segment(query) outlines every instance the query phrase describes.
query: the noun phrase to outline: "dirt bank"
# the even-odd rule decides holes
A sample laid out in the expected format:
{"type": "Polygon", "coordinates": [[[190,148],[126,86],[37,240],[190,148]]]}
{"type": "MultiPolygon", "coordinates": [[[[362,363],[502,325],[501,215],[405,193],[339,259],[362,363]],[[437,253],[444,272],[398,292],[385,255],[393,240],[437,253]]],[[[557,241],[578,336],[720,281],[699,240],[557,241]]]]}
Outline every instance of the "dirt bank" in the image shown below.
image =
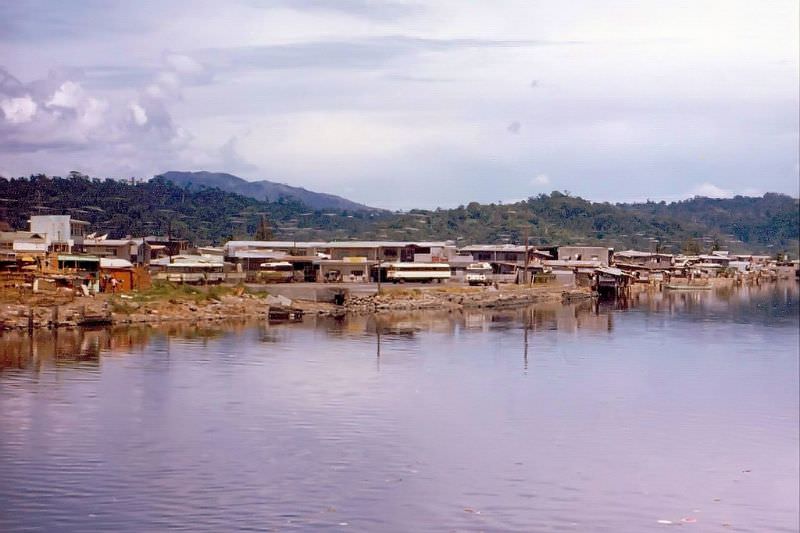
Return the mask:
{"type": "Polygon", "coordinates": [[[441,309],[497,308],[518,306],[544,302],[559,302],[590,298],[592,293],[587,289],[577,289],[565,290],[560,286],[521,287],[513,285],[497,288],[457,287],[414,289],[386,289],[380,294],[351,298],[346,301],[344,307],[348,312],[367,313],[406,310],[441,309]]]}
{"type": "Polygon", "coordinates": [[[154,287],[144,292],[121,295],[100,294],[94,297],[69,297],[30,295],[0,304],[0,329],[6,330],[38,328],[73,328],[90,323],[109,325],[157,324],[171,322],[210,322],[236,319],[259,320],[267,319],[271,308],[289,308],[298,309],[309,315],[334,316],[350,313],[377,313],[391,311],[436,309],[449,310],[472,308],[493,308],[510,307],[542,302],[555,302],[587,298],[591,296],[588,290],[577,290],[564,291],[562,287],[546,286],[528,288],[515,286],[480,288],[464,287],[386,288],[379,294],[367,296],[351,296],[340,306],[329,303],[287,299],[268,295],[268,286],[258,292],[241,287],[198,288],[182,286],[154,287]]]}

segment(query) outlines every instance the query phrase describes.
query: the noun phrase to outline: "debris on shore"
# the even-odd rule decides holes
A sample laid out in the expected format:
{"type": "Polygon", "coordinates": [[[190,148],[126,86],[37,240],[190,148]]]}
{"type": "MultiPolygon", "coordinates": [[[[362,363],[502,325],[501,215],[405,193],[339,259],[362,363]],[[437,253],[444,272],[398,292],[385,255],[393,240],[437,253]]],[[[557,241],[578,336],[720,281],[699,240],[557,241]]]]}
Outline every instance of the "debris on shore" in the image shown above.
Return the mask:
{"type": "Polygon", "coordinates": [[[174,321],[195,322],[212,322],[232,319],[289,322],[301,320],[303,315],[329,316],[342,316],[348,313],[364,314],[399,311],[424,310],[446,310],[514,307],[543,302],[568,302],[592,297],[591,292],[585,289],[565,290],[559,287],[447,288],[386,289],[379,294],[360,296],[350,295],[339,305],[332,303],[289,298],[246,289],[242,286],[205,288],[173,287],[158,287],[151,290],[121,295],[78,296],[67,299],[43,298],[0,304],[0,330],[54,328],[96,327],[111,325],[155,324],[174,321]]]}

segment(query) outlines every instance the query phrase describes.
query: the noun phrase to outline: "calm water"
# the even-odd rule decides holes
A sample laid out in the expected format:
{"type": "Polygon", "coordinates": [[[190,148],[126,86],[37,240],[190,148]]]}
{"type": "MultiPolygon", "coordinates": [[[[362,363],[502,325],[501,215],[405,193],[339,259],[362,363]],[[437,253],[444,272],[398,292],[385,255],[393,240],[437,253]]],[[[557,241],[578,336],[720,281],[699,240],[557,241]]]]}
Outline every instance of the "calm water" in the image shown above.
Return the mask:
{"type": "Polygon", "coordinates": [[[0,531],[322,530],[351,531],[660,531],[670,520],[691,531],[798,531],[798,490],[798,289],[792,284],[740,291],[643,296],[623,306],[543,307],[497,313],[431,314],[308,321],[301,325],[191,329],[37,333],[33,340],[8,333],[0,338],[0,531]]]}

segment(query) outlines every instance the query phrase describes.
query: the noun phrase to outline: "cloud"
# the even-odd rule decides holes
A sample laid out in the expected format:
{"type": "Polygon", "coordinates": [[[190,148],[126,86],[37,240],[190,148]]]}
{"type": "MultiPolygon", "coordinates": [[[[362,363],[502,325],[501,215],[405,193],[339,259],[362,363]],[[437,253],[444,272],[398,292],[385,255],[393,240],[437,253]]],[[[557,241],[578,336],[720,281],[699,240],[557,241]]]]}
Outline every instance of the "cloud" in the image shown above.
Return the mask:
{"type": "MultiPolygon", "coordinates": [[[[422,10],[419,6],[407,3],[388,1],[360,0],[271,0],[268,7],[273,8],[279,6],[301,11],[322,11],[337,12],[357,17],[375,20],[391,20],[404,18],[420,12],[422,10]]],[[[261,7],[264,3],[256,3],[261,7]]]]}
{"type": "Polygon", "coordinates": [[[83,90],[80,84],[70,81],[65,81],[53,95],[51,99],[46,103],[46,107],[51,107],[76,108],[81,100],[84,98],[83,90]]]}
{"type": "Polygon", "coordinates": [[[131,112],[131,116],[134,123],[139,126],[143,126],[147,124],[148,120],[148,116],[146,111],[139,103],[133,102],[128,106],[131,112]]]}
{"type": "Polygon", "coordinates": [[[372,69],[381,67],[401,58],[417,56],[423,54],[489,49],[519,49],[552,46],[565,46],[585,44],[579,41],[517,40],[509,39],[445,38],[428,38],[394,35],[385,35],[355,39],[339,40],[334,39],[309,41],[296,43],[238,47],[212,48],[196,51],[195,55],[216,68],[224,70],[236,70],[246,67],[264,69],[295,69],[317,67],[336,69],[372,69]]]}
{"type": "Polygon", "coordinates": [[[710,183],[706,182],[697,186],[692,190],[691,195],[712,198],[730,198],[734,196],[733,191],[719,187],[710,183]]]}
{"type": "Polygon", "coordinates": [[[194,59],[186,55],[171,53],[165,56],[165,61],[176,73],[183,75],[194,76],[201,74],[205,71],[203,65],[194,59]]]}
{"type": "Polygon", "coordinates": [[[230,0],[223,11],[211,0],[146,0],[146,10],[135,4],[93,0],[67,4],[53,0],[23,2],[0,2],[0,42],[5,70],[0,71],[0,134],[2,168],[23,174],[78,169],[103,175],[144,176],[177,167],[220,170],[259,167],[247,174],[325,190],[353,188],[356,201],[409,208],[420,204],[457,205],[474,199],[519,198],[548,189],[532,177],[545,168],[559,187],[593,199],[682,197],[707,182],[717,188],[710,194],[734,194],[750,186],[797,194],[797,67],[797,1],[779,0],[767,11],[743,0],[719,6],[664,4],[655,18],[652,6],[615,0],[579,6],[505,0],[489,3],[404,0],[230,0]],[[386,200],[383,186],[394,178],[410,185],[386,200]],[[27,112],[11,100],[26,97],[27,112]],[[138,124],[130,104],[138,105],[138,124]],[[412,193],[424,186],[424,198],[412,193]]]}
{"type": "Polygon", "coordinates": [[[31,121],[37,111],[37,104],[33,101],[31,97],[27,95],[23,97],[11,98],[0,101],[0,108],[5,116],[6,121],[12,124],[23,124],[31,121]]]}
{"type": "Polygon", "coordinates": [[[534,186],[542,186],[549,185],[551,181],[549,177],[545,174],[539,174],[530,180],[530,184],[534,186]]]}

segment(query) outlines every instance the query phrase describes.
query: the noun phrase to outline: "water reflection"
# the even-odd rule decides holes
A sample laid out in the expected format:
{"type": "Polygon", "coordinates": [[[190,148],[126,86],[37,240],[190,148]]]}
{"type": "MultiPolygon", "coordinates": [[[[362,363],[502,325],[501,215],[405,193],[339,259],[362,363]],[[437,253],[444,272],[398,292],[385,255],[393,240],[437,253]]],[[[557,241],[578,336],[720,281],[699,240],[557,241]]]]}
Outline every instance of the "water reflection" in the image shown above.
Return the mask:
{"type": "Polygon", "coordinates": [[[588,301],[569,306],[544,305],[518,309],[307,319],[302,325],[229,324],[200,329],[186,326],[3,334],[0,342],[0,531],[324,530],[385,531],[659,531],[659,521],[695,517],[697,531],[793,531],[798,521],[798,332],[797,285],[715,293],[641,293],[616,304],[588,301]]]}
{"type": "Polygon", "coordinates": [[[613,333],[616,313],[629,311],[669,317],[680,320],[696,320],[700,314],[708,319],[770,323],[792,321],[798,312],[798,283],[781,283],[744,287],[724,287],[711,291],[645,291],[614,300],[588,300],[568,305],[556,303],[534,305],[526,308],[461,310],[448,312],[434,311],[410,311],[341,317],[307,317],[302,324],[285,326],[237,321],[224,322],[201,326],[194,324],[174,323],[151,326],[109,328],[90,330],[79,329],[37,330],[31,335],[26,332],[11,331],[0,334],[0,369],[40,369],[44,366],[77,366],[88,369],[100,365],[101,356],[143,348],[155,339],[173,339],[196,342],[205,346],[209,341],[239,334],[256,326],[259,343],[280,344],[288,339],[288,328],[311,328],[328,337],[344,339],[362,339],[374,337],[376,356],[380,357],[382,343],[413,342],[417,334],[436,334],[458,335],[465,332],[484,332],[522,330],[523,359],[527,362],[530,336],[542,331],[574,333],[580,330],[613,333]]]}

